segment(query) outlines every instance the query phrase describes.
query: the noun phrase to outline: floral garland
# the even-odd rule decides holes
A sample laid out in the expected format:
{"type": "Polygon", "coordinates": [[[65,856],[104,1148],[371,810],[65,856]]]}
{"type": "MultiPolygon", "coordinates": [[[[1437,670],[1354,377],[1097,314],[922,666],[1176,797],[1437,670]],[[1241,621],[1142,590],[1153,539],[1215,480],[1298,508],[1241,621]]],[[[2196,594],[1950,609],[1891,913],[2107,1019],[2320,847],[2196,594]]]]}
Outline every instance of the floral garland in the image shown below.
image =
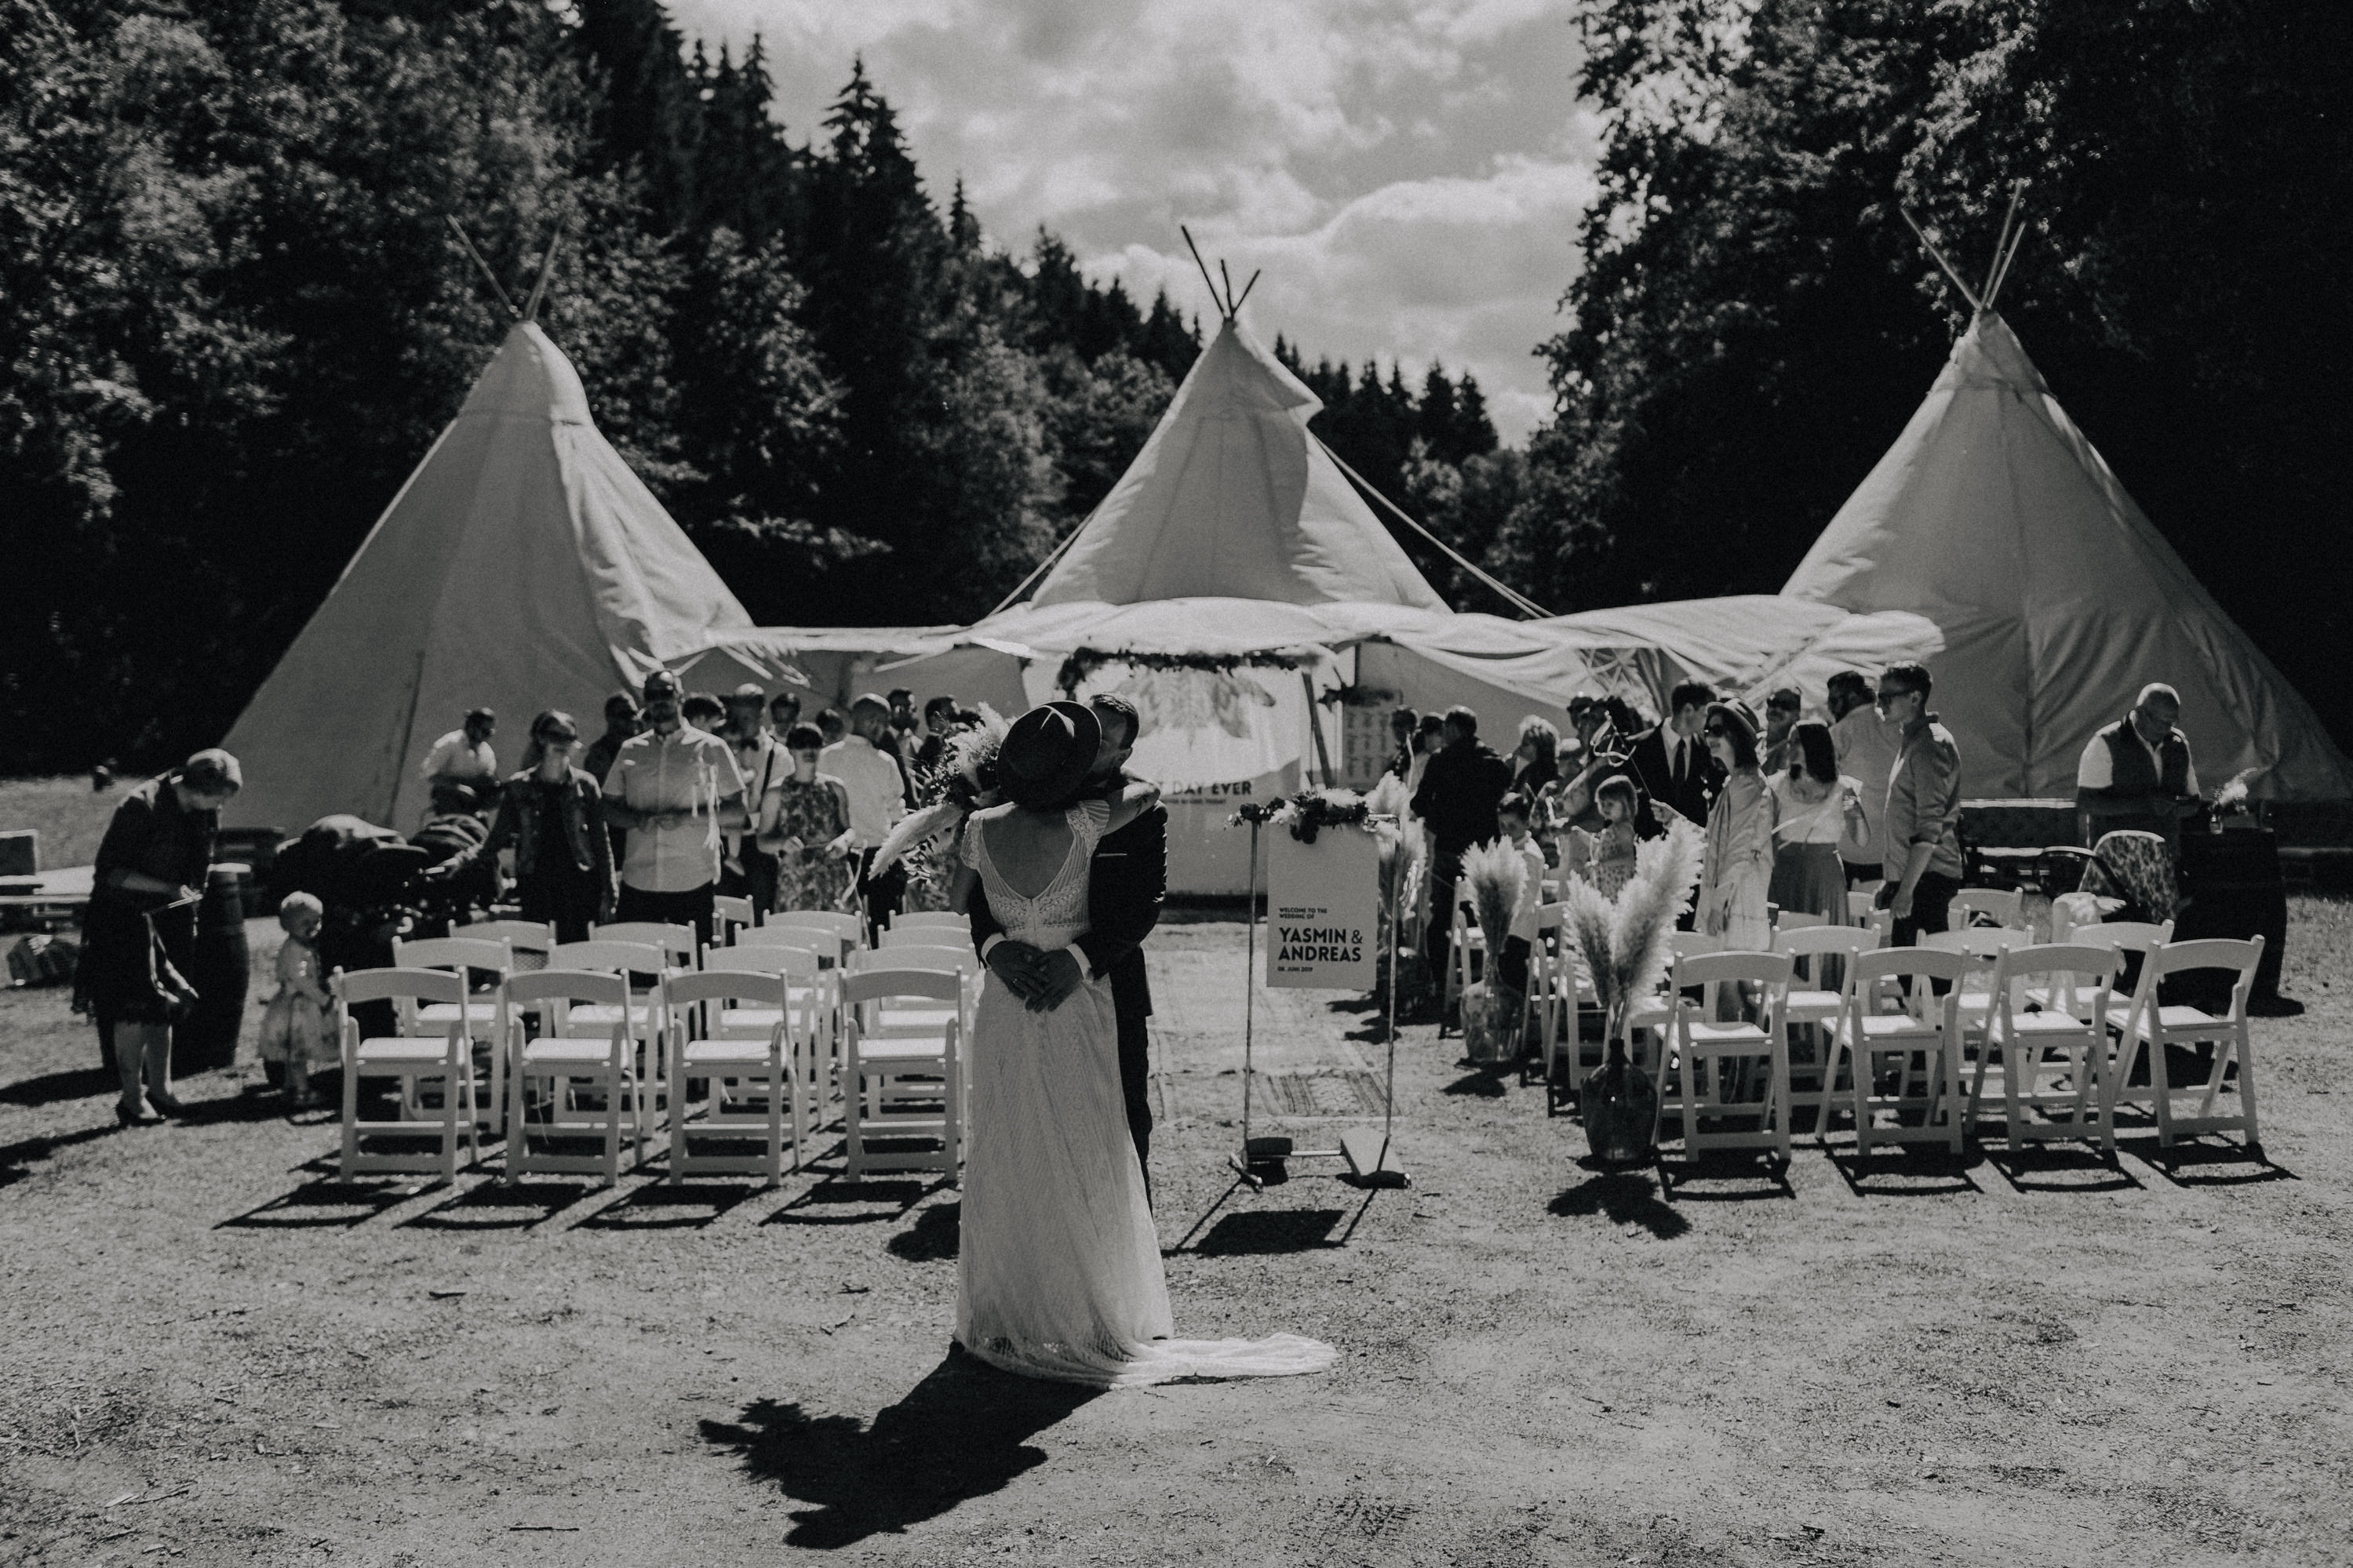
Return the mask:
{"type": "Polygon", "coordinates": [[[1363,685],[1344,684],[1328,689],[1318,695],[1316,700],[1320,705],[1363,709],[1389,707],[1398,703],[1401,694],[1394,689],[1363,685]]]}
{"type": "Polygon", "coordinates": [[[1232,655],[1107,651],[1082,646],[1068,656],[1056,675],[1056,684],[1066,695],[1074,693],[1084,681],[1103,667],[1116,663],[1148,670],[1188,669],[1227,674],[1239,668],[1271,668],[1293,671],[1310,666],[1313,659],[1276,651],[1261,651],[1232,655]]]}
{"type": "Polygon", "coordinates": [[[1289,797],[1276,796],[1263,803],[1245,803],[1229,820],[1229,826],[1276,823],[1288,828],[1296,841],[1312,844],[1324,826],[1367,826],[1372,815],[1367,800],[1360,794],[1348,789],[1307,789],[1289,797]]]}

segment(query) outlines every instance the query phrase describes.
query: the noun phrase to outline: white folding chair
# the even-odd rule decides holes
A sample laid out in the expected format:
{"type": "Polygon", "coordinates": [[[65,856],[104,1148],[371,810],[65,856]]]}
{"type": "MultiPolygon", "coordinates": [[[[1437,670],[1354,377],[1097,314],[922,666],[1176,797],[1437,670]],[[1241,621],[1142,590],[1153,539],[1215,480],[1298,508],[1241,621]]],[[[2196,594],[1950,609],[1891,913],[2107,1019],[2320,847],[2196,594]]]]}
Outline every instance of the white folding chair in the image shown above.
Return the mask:
{"type": "MultiPolygon", "coordinates": [[[[1663,980],[1660,990],[1651,997],[1637,1000],[1629,1007],[1626,1024],[1630,1058],[1637,1065],[1648,1067],[1662,1097],[1669,1090],[1668,1074],[1672,1056],[1671,1037],[1678,994],[1663,980]],[[1647,1053],[1641,1046],[1646,1036],[1653,1043],[1647,1053]]],[[[1678,931],[1669,933],[1670,977],[1672,964],[1683,959],[1721,951],[1721,939],[1704,932],[1678,931]]]]}
{"type": "Polygon", "coordinates": [[[513,951],[507,942],[467,937],[392,941],[394,967],[449,969],[467,984],[468,996],[460,1005],[418,1003],[410,998],[395,1003],[400,1035],[421,1035],[462,1020],[469,1037],[470,1059],[474,1042],[484,1044],[474,1101],[492,1138],[503,1135],[504,1093],[503,1044],[507,1031],[508,1002],[504,984],[515,971],[513,951]],[[489,994],[473,994],[470,982],[476,971],[496,977],[489,994]]]}
{"type": "Polygon", "coordinates": [[[2119,958],[2115,948],[2070,943],[2013,945],[1995,961],[1991,1013],[1980,1057],[1979,1079],[1995,1055],[2001,1060],[2007,1137],[2012,1152],[2030,1142],[2098,1139],[2105,1153],[2114,1154],[2114,1133],[2106,1113],[2108,1005],[2119,958]],[[2031,1008],[2024,994],[2039,976],[2046,994],[2088,997],[2084,1018],[2062,1007],[2031,1008]]]}
{"type": "Polygon", "coordinates": [[[966,932],[969,929],[969,916],[945,910],[902,910],[893,918],[890,926],[883,931],[886,938],[893,932],[903,932],[920,930],[945,930],[956,932],[966,932]]]}
{"type": "Polygon", "coordinates": [[[957,916],[950,924],[911,924],[904,921],[884,929],[880,934],[878,952],[905,946],[944,946],[970,945],[968,922],[957,916]]]}
{"type": "Polygon", "coordinates": [[[792,1011],[785,975],[738,969],[667,975],[661,985],[671,1037],[668,1052],[672,1077],[668,1103],[670,1180],[674,1184],[693,1174],[759,1173],[773,1186],[783,1173],[783,1143],[787,1120],[793,1131],[795,1170],[798,1171],[806,1129],[798,1084],[798,1046],[791,1028],[792,1011]],[[743,1142],[756,1134],[765,1144],[759,1155],[702,1153],[695,1145],[702,1142],[743,1142]],[[689,1086],[697,1079],[708,1082],[701,1121],[688,1121],[689,1086]],[[701,1038],[689,1038],[686,1019],[699,1010],[706,1021],[701,1038]],[[761,1107],[757,1115],[743,1110],[745,1105],[761,1107]]]}
{"type": "Polygon", "coordinates": [[[663,968],[692,970],[699,944],[694,926],[684,922],[629,921],[589,926],[589,941],[633,943],[653,947],[663,953],[666,961],[663,968]]]}
{"type": "MultiPolygon", "coordinates": [[[[2145,962],[2147,954],[2170,942],[2174,921],[2159,922],[2115,922],[2073,926],[2065,938],[2054,937],[2054,941],[2114,948],[2120,956],[2118,984],[2122,984],[2123,959],[2137,955],[2145,962]]],[[[2030,1002],[2042,1006],[2057,1006],[2084,1017],[2089,1001],[2077,995],[2071,984],[2063,984],[2055,991],[2042,987],[2029,987],[2025,994],[2030,1002]]],[[[2109,1021],[2112,1029],[2121,1029],[2130,1008],[2130,998],[2111,1001],[2109,1021]]]]}
{"type": "Polygon", "coordinates": [[[364,1037],[350,1008],[365,1003],[391,1002],[396,1010],[417,1002],[459,1007],[467,997],[464,979],[439,969],[387,968],[334,973],[329,979],[343,1062],[341,1175],[382,1173],[433,1173],[444,1183],[455,1182],[458,1141],[462,1129],[470,1163],[479,1159],[478,1113],[474,1104],[475,1079],[468,1034],[455,1014],[437,1033],[364,1037]],[[401,1118],[389,1121],[363,1121],[358,1113],[361,1078],[396,1079],[401,1118]],[[438,1153],[371,1152],[362,1150],[361,1140],[375,1136],[418,1137],[438,1130],[438,1153]],[[428,1120],[406,1114],[420,1103],[420,1084],[433,1084],[441,1097],[438,1113],[428,1120]]]}
{"type": "Polygon", "coordinates": [[[1874,1143],[1938,1143],[1956,1155],[1963,1150],[1968,1117],[1961,1082],[1961,1036],[1957,1020],[1960,979],[1968,960],[1957,952],[1923,946],[1867,950],[1850,960],[1846,1005],[1829,1058],[1826,1077],[1834,1078],[1841,1060],[1850,1064],[1858,1158],[1868,1158],[1874,1143]],[[1933,981],[1947,983],[1947,994],[1934,995],[1933,981]],[[1894,1057],[1893,1073],[1882,1073],[1882,1058],[1894,1057]],[[1892,996],[1896,1010],[1882,1011],[1880,1002],[1892,996]],[[1879,1122],[1882,1114],[1894,1118],[1891,1125],[1879,1122]],[[1913,1063],[1916,1055],[1923,1066],[1916,1074],[1913,1063]]]}
{"type": "Polygon", "coordinates": [[[1848,988],[1852,958],[1876,947],[1873,931],[1851,926],[1817,923],[1776,928],[1772,950],[1788,954],[1793,960],[1793,977],[1783,1005],[1783,1027],[1789,1031],[1807,1030],[1807,1060],[1799,1063],[1793,1048],[1789,1059],[1789,1098],[1792,1108],[1810,1105],[1815,1109],[1814,1133],[1826,1142],[1834,1106],[1836,1053],[1831,1037],[1849,1005],[1848,988]],[[1799,1089],[1798,1079],[1819,1082],[1812,1089],[1799,1089]]]}
{"type": "Polygon", "coordinates": [[[834,937],[843,956],[863,944],[864,926],[860,917],[855,913],[837,910],[798,910],[771,912],[765,922],[768,927],[822,929],[834,937]]]}
{"type": "Polygon", "coordinates": [[[715,894],[713,898],[714,936],[719,938],[723,946],[734,929],[756,927],[757,923],[757,910],[752,900],[746,897],[715,894]]]}
{"type": "Polygon", "coordinates": [[[2137,1058],[2145,1048],[2148,1054],[2150,1081],[2146,1092],[2158,1126],[2160,1149],[2170,1148],[2177,1138],[2238,1131],[2251,1158],[2263,1159],[2247,1005],[2264,941],[2261,936],[2249,940],[2207,939],[2167,945],[2144,958],[2139,980],[2122,1029],[2122,1040],[2103,1089],[2112,1132],[2114,1107],[2122,1100],[2136,1098],[2127,1081],[2137,1058]],[[2189,1005],[2161,1005],[2158,989],[2167,977],[2198,970],[2237,971],[2227,1012],[2218,1016],[2189,1005]],[[2168,1062],[2168,1046],[2217,1046],[2205,1082],[2182,1088],[2200,1096],[2195,1112],[2185,1115],[2177,1109],[2168,1062]],[[2238,1111],[2217,1111],[2217,1102],[2232,1086],[2225,1081],[2235,1060],[2238,1111]]]}
{"type": "Polygon", "coordinates": [[[1864,924],[1876,909],[1876,883],[1868,888],[1851,889],[1846,895],[1846,906],[1850,923],[1864,924]]]}
{"type": "MultiPolygon", "coordinates": [[[[817,1109],[822,1109],[834,1061],[837,1037],[839,970],[824,967],[820,954],[806,948],[765,942],[704,950],[704,972],[748,973],[781,976],[786,984],[785,1008],[789,1039],[806,1053],[802,1064],[805,1085],[817,1096],[817,1109]]],[[[765,1026],[760,1009],[738,1007],[723,1022],[744,1028],[765,1026]]]]}
{"type": "Polygon", "coordinates": [[[1484,930],[1472,914],[1467,900],[1458,899],[1451,917],[1447,968],[1443,983],[1440,1031],[1444,1031],[1443,1016],[1451,1012],[1467,991],[1483,976],[1488,957],[1484,930]]]}
{"type": "Polygon", "coordinates": [[[557,942],[554,923],[509,919],[480,921],[451,928],[451,937],[505,942],[513,954],[513,971],[519,973],[546,967],[546,954],[557,942]]]}
{"type": "Polygon", "coordinates": [[[1694,1161],[1711,1151],[1767,1149],[1785,1169],[1790,1157],[1787,1041],[1780,1016],[1794,964],[1788,953],[1721,951],[1676,960],[1669,982],[1675,1006],[1673,1038],[1680,1076],[1679,1109],[1684,1158],[1694,1161]],[[1714,1007],[1690,1001],[1684,993],[1697,986],[1706,997],[1725,985],[1761,987],[1757,1022],[1714,1019],[1714,1007]],[[1761,1100],[1734,1099],[1749,1077],[1749,1063],[1766,1064],[1761,1100]],[[1753,1123],[1709,1131],[1704,1123],[1753,1123]],[[1705,1094],[1702,1093],[1698,1073],[1706,1068],[1705,1094]]]}
{"type": "Polygon", "coordinates": [[[1556,1087],[1557,1063],[1567,1055],[1568,1086],[1573,1093],[1583,1069],[1579,1012],[1598,1005],[1598,995],[1584,968],[1564,902],[1549,902],[1538,906],[1536,939],[1532,945],[1528,999],[1546,1093],[1546,1115],[1554,1115],[1563,1097],[1556,1087]]]}
{"type": "Polygon", "coordinates": [[[883,968],[849,973],[841,982],[845,1123],[848,1174],[853,1179],[882,1171],[938,1170],[955,1176],[960,1166],[963,1100],[961,1008],[964,983],[960,975],[943,971],[883,968]],[[924,1002],[952,1004],[948,1009],[920,1006],[924,1002]]]}
{"type": "Polygon", "coordinates": [[[1954,895],[1949,907],[1949,918],[1953,926],[1966,928],[1978,923],[1978,917],[1985,917],[1985,922],[2001,929],[2020,929],[2022,924],[2023,894],[2018,889],[2004,889],[1978,887],[1964,887],[1954,895]]]}
{"type": "Polygon", "coordinates": [[[511,1024],[508,1076],[510,1093],[505,1183],[533,1172],[600,1174],[607,1185],[617,1184],[625,1121],[633,1147],[632,1165],[642,1164],[646,1131],[644,1094],[637,1068],[635,1011],[626,974],[552,968],[514,978],[509,984],[513,1003],[537,1005],[545,1025],[539,1036],[527,1039],[520,1018],[511,1024]],[[550,1138],[601,1138],[604,1151],[596,1156],[533,1151],[533,1133],[550,1138]],[[583,1100],[601,1098],[602,1110],[584,1108],[583,1100]],[[593,1012],[611,1021],[591,1023],[582,1016],[593,1012]]]}
{"type": "Polygon", "coordinates": [[[1958,998],[1957,1026],[1962,1032],[1964,1051],[1978,1047],[1978,1067],[1971,1091],[1971,1117],[1976,1117],[1988,1062],[1981,1047],[1992,1011],[1994,970],[2002,953],[2025,941],[2025,934],[2006,929],[1973,928],[1919,933],[1915,944],[1921,948],[1958,953],[1965,959],[1962,978],[1953,984],[1958,998]]]}
{"type": "MultiPolygon", "coordinates": [[[[650,1092],[662,1079],[660,1055],[669,1020],[660,1016],[659,978],[691,965],[674,966],[665,948],[610,938],[560,944],[550,952],[549,969],[620,975],[630,989],[628,1007],[618,1008],[586,998],[575,999],[566,1011],[575,1030],[601,1029],[617,1022],[627,1022],[633,1038],[643,1049],[643,1059],[637,1063],[636,1086],[640,1092],[650,1092]],[[654,982],[641,988],[634,986],[632,976],[650,975],[654,982]]],[[[679,927],[691,935],[692,927],[679,927]]]]}

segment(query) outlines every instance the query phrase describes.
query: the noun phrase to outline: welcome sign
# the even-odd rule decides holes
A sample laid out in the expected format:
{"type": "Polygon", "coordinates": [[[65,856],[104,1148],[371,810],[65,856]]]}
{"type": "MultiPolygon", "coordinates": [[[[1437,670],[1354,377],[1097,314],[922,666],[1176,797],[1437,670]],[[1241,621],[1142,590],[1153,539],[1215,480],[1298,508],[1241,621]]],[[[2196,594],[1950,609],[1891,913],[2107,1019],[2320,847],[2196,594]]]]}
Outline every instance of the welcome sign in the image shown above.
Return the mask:
{"type": "Polygon", "coordinates": [[[1269,829],[1267,963],[1265,981],[1271,988],[1372,989],[1376,984],[1379,917],[1377,843],[1371,832],[1355,826],[1326,826],[1313,843],[1302,843],[1282,827],[1269,829]]]}

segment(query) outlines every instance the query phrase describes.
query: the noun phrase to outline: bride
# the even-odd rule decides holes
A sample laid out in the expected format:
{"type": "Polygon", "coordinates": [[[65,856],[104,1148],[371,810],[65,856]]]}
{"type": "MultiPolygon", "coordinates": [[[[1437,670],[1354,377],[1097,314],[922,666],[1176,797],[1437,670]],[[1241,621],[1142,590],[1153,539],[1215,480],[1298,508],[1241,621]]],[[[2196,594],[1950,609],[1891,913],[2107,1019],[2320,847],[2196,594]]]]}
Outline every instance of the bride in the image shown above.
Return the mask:
{"type": "MultiPolygon", "coordinates": [[[[971,1135],[962,1205],[957,1340],[969,1353],[1012,1373],[1107,1387],[1152,1384],[1177,1378],[1279,1375],[1324,1369],[1335,1357],[1329,1345],[1282,1333],[1260,1341],[1175,1340],[1159,1247],[1121,1096],[1113,999],[1107,980],[1085,979],[1058,1005],[1025,1002],[991,972],[979,1003],[968,1068],[971,1135]]],[[[976,813],[965,828],[963,854],[1009,936],[1050,953],[1087,931],[1089,868],[1097,841],[1156,803],[1157,786],[1131,783],[1113,800],[1074,798],[1096,755],[1100,730],[1092,710],[1060,701],[1028,712],[1006,734],[997,764],[1008,804],[976,813]]]]}

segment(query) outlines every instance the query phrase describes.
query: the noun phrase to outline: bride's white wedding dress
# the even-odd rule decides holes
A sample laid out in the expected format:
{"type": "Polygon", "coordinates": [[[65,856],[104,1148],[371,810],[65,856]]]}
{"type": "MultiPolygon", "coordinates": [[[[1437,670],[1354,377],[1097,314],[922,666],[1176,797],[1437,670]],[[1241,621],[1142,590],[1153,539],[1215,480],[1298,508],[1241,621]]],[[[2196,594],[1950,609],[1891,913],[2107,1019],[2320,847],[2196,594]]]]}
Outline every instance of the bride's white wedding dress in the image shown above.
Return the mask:
{"type": "MultiPolygon", "coordinates": [[[[1175,1340],[1159,1246],[1123,1106],[1113,998],[1107,980],[1087,980],[1056,1010],[1032,1013],[993,973],[987,977],[968,1055],[970,1135],[962,1205],[956,1339],[968,1352],[1015,1373],[1105,1386],[1145,1384],[1179,1378],[1281,1375],[1322,1370],[1335,1359],[1331,1346],[1287,1333],[1255,1341],[1175,1340]]],[[[1088,930],[1088,879],[1093,850],[1110,816],[1107,804],[1094,800],[1066,812],[1072,843],[1060,871],[1039,894],[1024,898],[1008,885],[988,856],[986,813],[966,825],[964,851],[1008,937],[1051,952],[1088,930]]]]}

